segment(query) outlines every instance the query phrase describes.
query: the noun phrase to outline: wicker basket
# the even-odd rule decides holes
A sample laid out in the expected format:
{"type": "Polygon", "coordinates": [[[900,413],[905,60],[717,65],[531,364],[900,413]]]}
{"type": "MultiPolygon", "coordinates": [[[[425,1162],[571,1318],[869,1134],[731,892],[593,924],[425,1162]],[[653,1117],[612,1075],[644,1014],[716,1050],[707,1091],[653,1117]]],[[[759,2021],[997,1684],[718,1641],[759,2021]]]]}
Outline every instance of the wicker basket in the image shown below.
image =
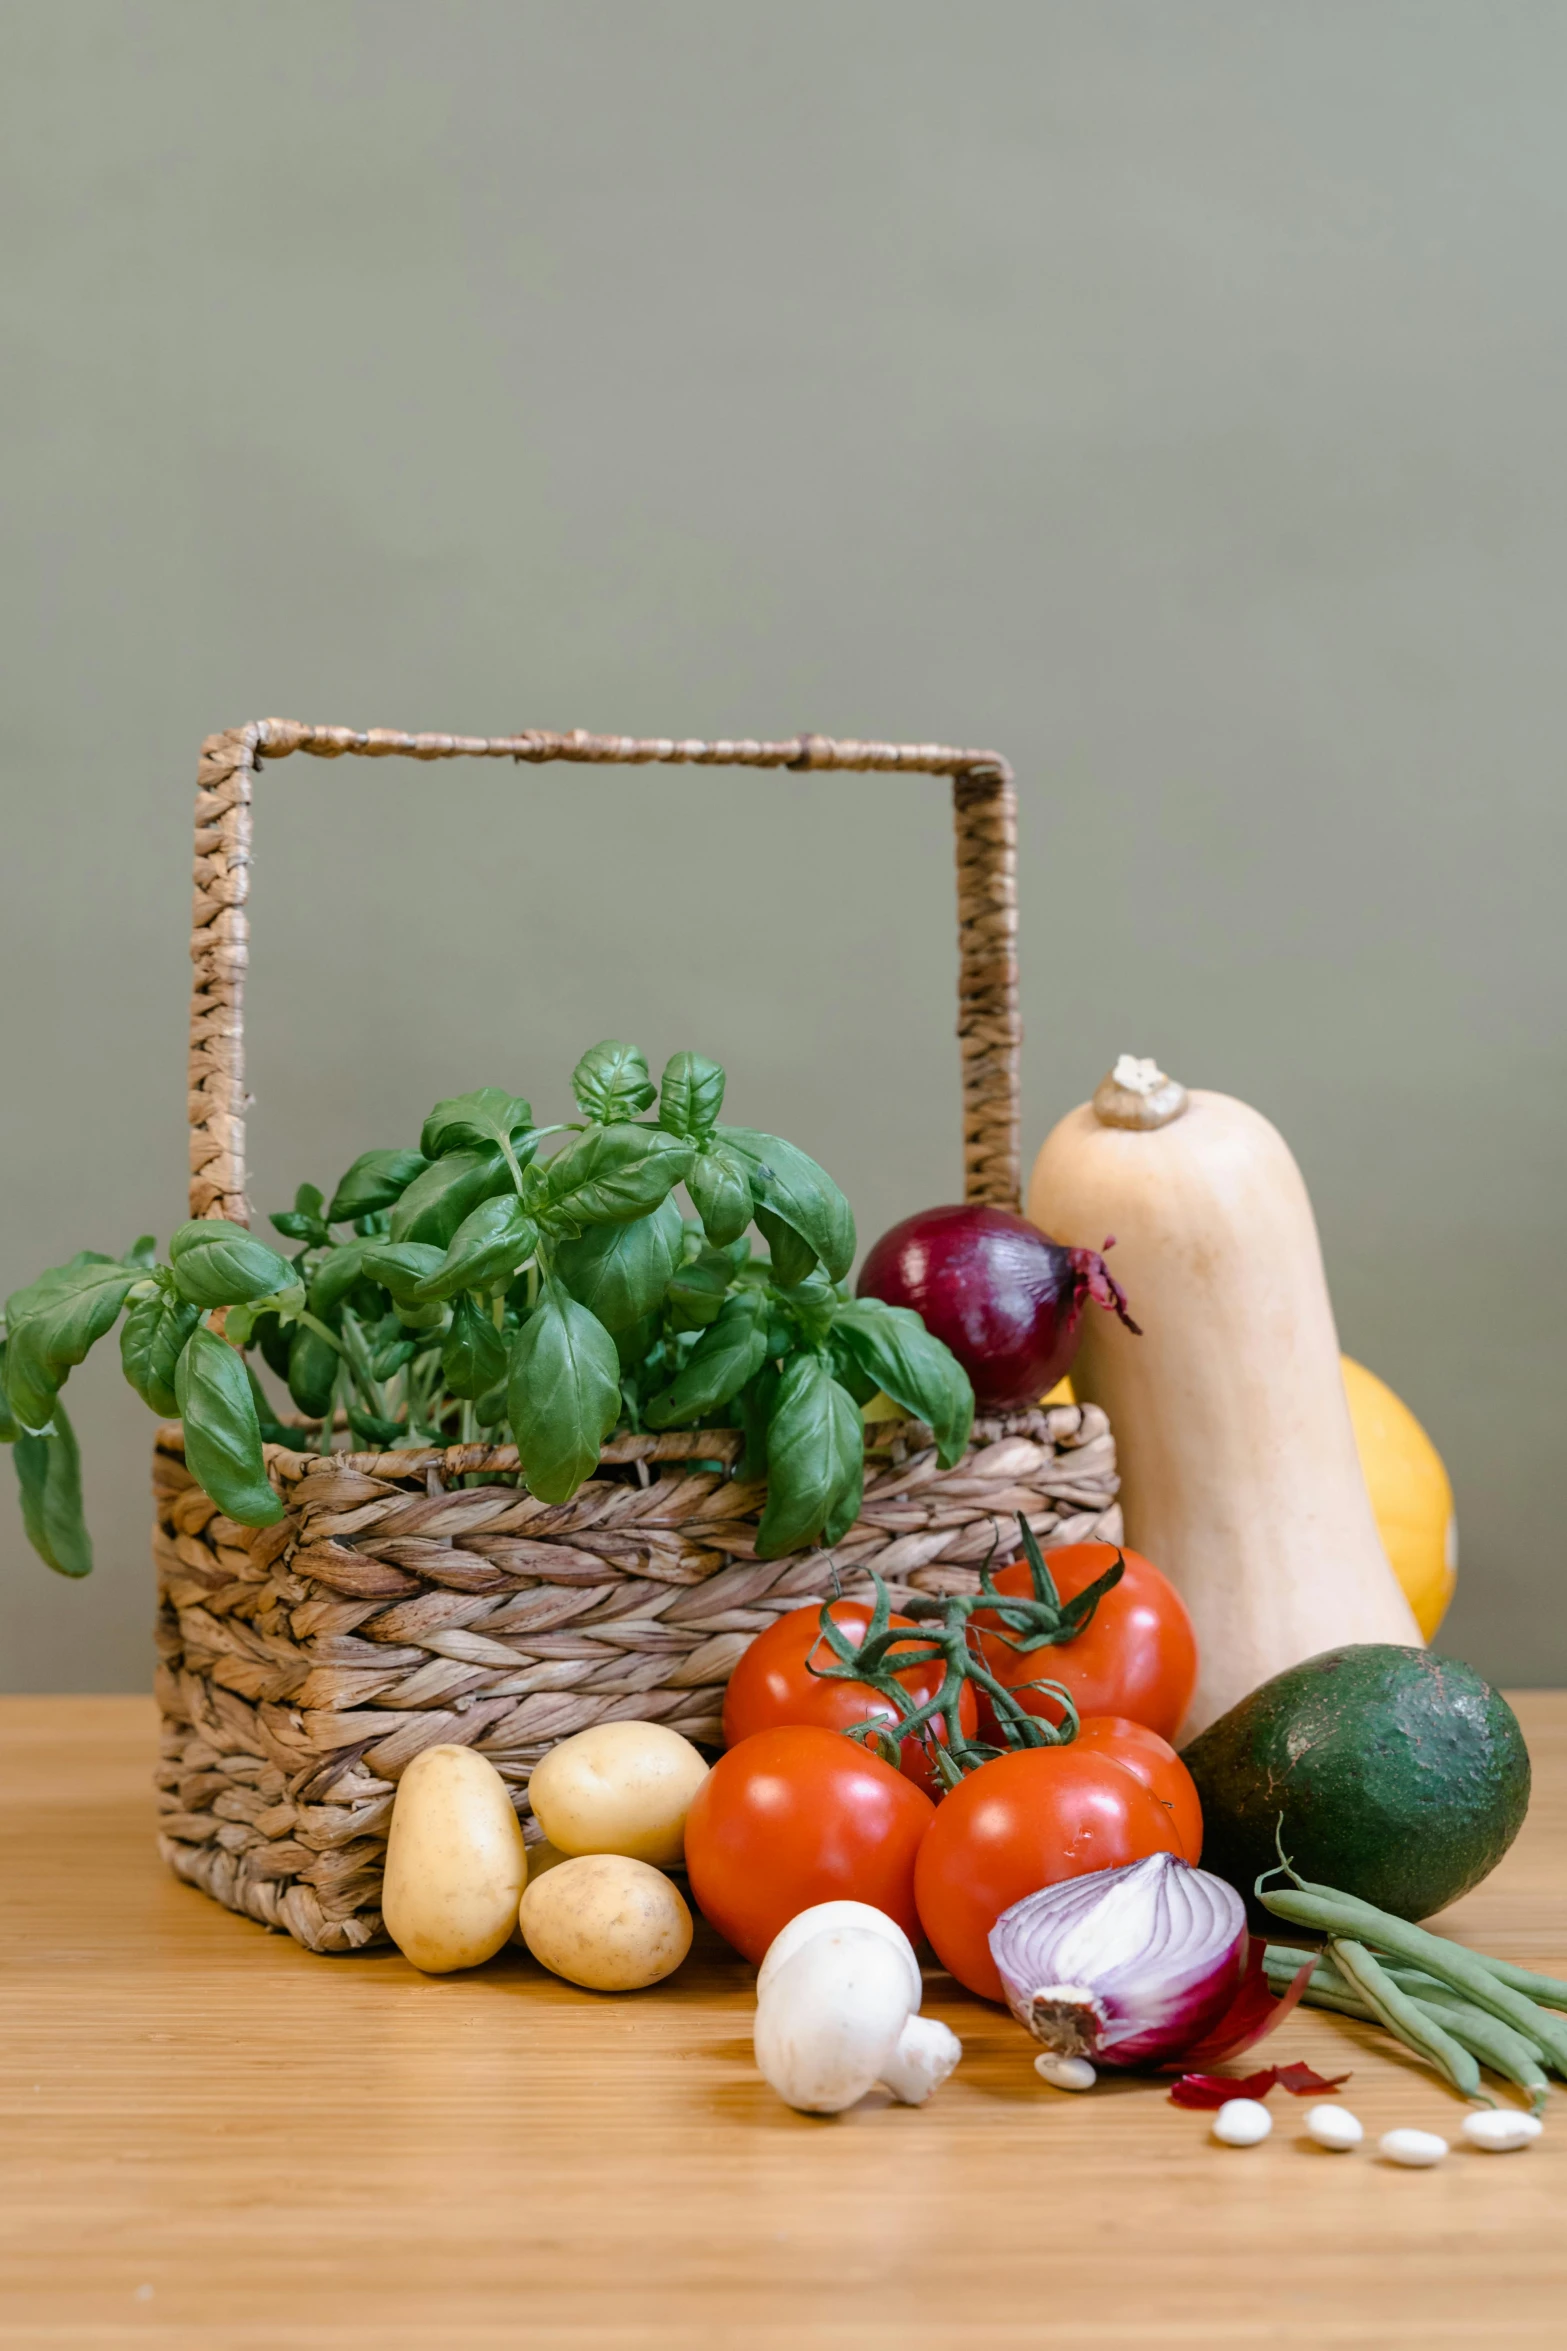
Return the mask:
{"type": "MultiPolygon", "coordinates": [[[[411,1757],[437,1741],[474,1744],[508,1780],[528,1834],[527,1778],[551,1743],[600,1720],[659,1719],[697,1740],[716,1740],[726,1677],[750,1639],[780,1614],[876,1568],[897,1596],[974,1588],[979,1564],[1024,1513],[1045,1543],[1120,1535],[1112,1435],[1097,1408],[1066,1406],[978,1422],[965,1460],[939,1471],[928,1429],[907,1420],[870,1427],[863,1513],[835,1551],[759,1561],[754,1536],[765,1493],[709,1465],[733,1461],[740,1439],[720,1431],[618,1437],[604,1447],[599,1471],[566,1505],[544,1505],[519,1487],[461,1485],[465,1472],[519,1467],[515,1447],[321,1456],[268,1447],[269,1468],[288,1515],[269,1530],[244,1529],[218,1512],[186,1468],[178,1424],[159,1428],[154,1463],[159,1584],[160,1849],[175,1871],[225,1904],[322,1952],[353,1951],[379,1938],[382,1859],[396,1780],[411,1757]]],[[[992,752],[824,741],[686,743],[538,733],[487,739],[312,728],[273,719],[212,737],[203,745],[197,801],[191,1048],[192,1212],[246,1220],[242,1011],[252,787],[261,759],[306,753],[891,770],[951,776],[956,813],[966,1196],[1013,1207],[1018,1197],[1018,1025],[1015,952],[1015,801],[1008,767],[992,752]]]]}

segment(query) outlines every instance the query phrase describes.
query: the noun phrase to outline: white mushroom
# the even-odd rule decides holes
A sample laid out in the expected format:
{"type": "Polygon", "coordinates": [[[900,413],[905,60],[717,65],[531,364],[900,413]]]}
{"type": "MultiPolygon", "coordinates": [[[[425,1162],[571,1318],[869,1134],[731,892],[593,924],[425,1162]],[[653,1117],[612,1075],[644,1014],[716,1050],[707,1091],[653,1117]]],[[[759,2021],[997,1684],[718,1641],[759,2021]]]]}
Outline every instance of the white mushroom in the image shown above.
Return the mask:
{"type": "Polygon", "coordinates": [[[756,1987],[757,1999],[762,1999],[781,1967],[809,1942],[825,1932],[858,1929],[882,1935],[891,1945],[906,1954],[911,1993],[911,2006],[917,2010],[923,1998],[923,1983],[913,1946],[903,1929],[885,1912],[868,1904],[850,1900],[839,1900],[818,1904],[795,1915],[779,1932],[763,1957],[756,1987]]]}
{"type": "Polygon", "coordinates": [[[860,1926],[813,1935],[775,1969],[758,2004],[754,2033],[755,2058],[764,2077],[786,2103],[806,2112],[837,2113],[853,2105],[879,2082],[904,2103],[920,2104],[951,2072],[961,2056],[961,2043],[942,2023],[921,2017],[911,1993],[908,1956],[884,1934],[860,1926]]]}

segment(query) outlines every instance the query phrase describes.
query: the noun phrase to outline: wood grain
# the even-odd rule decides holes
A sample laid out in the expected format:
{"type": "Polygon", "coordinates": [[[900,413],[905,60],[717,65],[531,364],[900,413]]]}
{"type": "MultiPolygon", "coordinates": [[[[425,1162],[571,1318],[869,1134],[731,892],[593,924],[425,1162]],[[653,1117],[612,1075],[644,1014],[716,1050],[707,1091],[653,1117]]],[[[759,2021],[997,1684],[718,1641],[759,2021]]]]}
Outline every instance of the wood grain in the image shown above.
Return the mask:
{"type": "MultiPolygon", "coordinates": [[[[762,2086],[749,2060],[750,1971],[706,1940],[671,1986],[618,2000],[578,1993],[511,1953],[476,1977],[426,1981],[392,1952],[323,1960],[218,1908],[164,1873],[152,1853],[154,1709],[140,1698],[0,1702],[0,2104],[0,2345],[202,2351],[490,2351],[490,2346],[701,2346],[703,2351],[1088,2344],[1101,2351],[1252,2345],[1453,2349],[1495,2329],[1512,2345],[1557,2346],[1567,2335],[1567,2119],[1518,2157],[1457,2153],[1435,2173],[1408,2173],[1310,2148],[1287,2100],[1263,2149],[1225,2152],[1153,2082],[1106,2083],[1085,2099],[1044,2091],[1016,2026],[935,1978],[928,2001],[966,2040],[962,2069],[924,2112],[870,2104],[834,2122],[792,2116],[762,2086]]],[[[1525,1836],[1500,1872],[1445,1923],[1486,1948],[1567,1972],[1567,1693],[1518,1700],[1536,1763],[1537,1795],[1525,1836]]],[[[1398,2122],[1454,2131],[1463,2109],[1434,2079],[1359,2027],[1306,2015],[1280,2033],[1276,2054],[1354,2073],[1347,2095],[1372,2135],[1398,2122]]]]}

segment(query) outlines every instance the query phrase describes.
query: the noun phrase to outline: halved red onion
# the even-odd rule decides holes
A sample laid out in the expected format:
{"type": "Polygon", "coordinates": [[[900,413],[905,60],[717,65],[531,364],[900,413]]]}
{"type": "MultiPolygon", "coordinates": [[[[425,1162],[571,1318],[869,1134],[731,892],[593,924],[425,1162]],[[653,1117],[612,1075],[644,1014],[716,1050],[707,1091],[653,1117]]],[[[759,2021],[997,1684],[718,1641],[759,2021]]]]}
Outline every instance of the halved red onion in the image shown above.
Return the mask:
{"type": "Polygon", "coordinates": [[[1057,2055],[1089,2058],[1098,2066],[1125,2067],[1155,2063],[1198,2042],[1227,2010],[1243,1974],[1248,1942],[1244,1904],[1228,1883],[1163,1851],[1129,1866],[1072,1879],[1033,1892],[1001,1915],[989,1937],[1011,2010],[1038,2041],[1057,2055]]]}

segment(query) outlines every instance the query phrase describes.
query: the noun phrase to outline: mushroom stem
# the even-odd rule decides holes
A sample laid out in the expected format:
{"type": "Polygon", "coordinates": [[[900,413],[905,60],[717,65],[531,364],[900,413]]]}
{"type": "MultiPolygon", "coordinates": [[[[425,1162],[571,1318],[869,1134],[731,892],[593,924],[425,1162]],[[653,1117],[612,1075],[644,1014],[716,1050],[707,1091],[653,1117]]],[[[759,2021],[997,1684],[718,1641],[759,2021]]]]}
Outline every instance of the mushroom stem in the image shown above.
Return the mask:
{"type": "Polygon", "coordinates": [[[908,2017],[889,2061],[884,2065],[879,2079],[901,2103],[919,2105],[949,2077],[962,2056],[962,2043],[943,2022],[914,2013],[908,2017]]]}

